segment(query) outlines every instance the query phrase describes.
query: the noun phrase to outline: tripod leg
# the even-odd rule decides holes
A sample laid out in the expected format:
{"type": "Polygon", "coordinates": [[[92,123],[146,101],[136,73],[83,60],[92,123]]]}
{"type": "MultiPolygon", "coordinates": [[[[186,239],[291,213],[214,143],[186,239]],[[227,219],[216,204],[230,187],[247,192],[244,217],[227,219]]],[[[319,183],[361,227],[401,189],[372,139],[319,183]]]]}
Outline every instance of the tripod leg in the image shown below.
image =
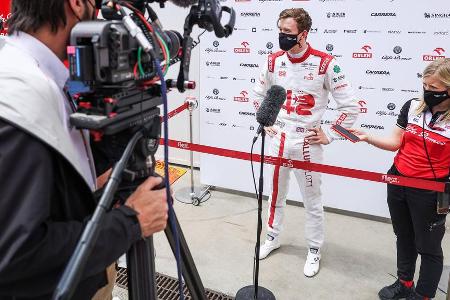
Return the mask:
{"type": "MultiPolygon", "coordinates": [[[[180,242],[180,249],[181,255],[183,276],[189,291],[192,299],[207,300],[204,287],[195,265],[191,254],[179,224],[178,220],[174,214],[175,218],[176,227],[180,242]]],[[[174,233],[169,225],[165,228],[165,233],[172,250],[174,254],[175,252],[176,246],[174,237],[174,233]]]]}
{"type": "Polygon", "coordinates": [[[155,255],[153,241],[153,237],[151,236],[135,243],[127,253],[127,265],[128,281],[129,299],[134,300],[157,300],[155,263],[155,255]]]}

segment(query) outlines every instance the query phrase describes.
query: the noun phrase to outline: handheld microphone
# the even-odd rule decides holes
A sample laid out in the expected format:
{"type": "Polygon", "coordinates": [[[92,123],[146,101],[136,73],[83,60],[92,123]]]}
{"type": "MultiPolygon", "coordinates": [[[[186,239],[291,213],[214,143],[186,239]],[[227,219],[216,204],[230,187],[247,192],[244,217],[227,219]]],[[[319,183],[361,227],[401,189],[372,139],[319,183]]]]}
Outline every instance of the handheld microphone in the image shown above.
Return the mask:
{"type": "Polygon", "coordinates": [[[278,85],[272,85],[269,89],[261,105],[256,113],[256,119],[260,125],[257,130],[256,134],[253,140],[254,143],[257,138],[264,128],[265,127],[273,126],[284,102],[286,98],[286,90],[282,87],[278,85]]]}

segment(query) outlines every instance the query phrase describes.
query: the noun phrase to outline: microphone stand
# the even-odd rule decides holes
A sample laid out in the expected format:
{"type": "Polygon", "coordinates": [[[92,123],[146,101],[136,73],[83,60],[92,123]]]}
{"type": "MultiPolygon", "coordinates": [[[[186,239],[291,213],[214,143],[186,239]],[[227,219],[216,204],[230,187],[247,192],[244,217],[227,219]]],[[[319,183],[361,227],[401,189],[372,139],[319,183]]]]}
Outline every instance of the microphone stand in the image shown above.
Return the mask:
{"type": "Polygon", "coordinates": [[[263,185],[264,158],[265,138],[266,134],[264,128],[261,132],[261,147],[260,168],[260,172],[258,194],[258,217],[257,224],[256,247],[256,253],[254,259],[256,260],[255,264],[255,268],[254,281],[253,285],[246,286],[242,288],[238,291],[236,295],[235,300],[274,300],[276,299],[273,293],[269,290],[263,287],[258,286],[259,274],[259,265],[260,243],[260,239],[262,228],[262,207],[263,185]]]}

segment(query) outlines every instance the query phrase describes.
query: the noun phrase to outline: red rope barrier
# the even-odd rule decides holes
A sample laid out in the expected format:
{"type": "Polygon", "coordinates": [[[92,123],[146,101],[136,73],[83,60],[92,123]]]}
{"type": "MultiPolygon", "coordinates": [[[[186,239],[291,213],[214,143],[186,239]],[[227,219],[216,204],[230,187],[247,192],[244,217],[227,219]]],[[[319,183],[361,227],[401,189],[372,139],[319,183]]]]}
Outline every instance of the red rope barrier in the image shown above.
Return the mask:
{"type": "MultiPolygon", "coordinates": [[[[446,183],[422,179],[412,178],[367,171],[314,163],[269,156],[265,156],[263,161],[267,164],[277,165],[290,168],[300,169],[313,171],[328,174],[346,177],[390,184],[416,188],[440,192],[444,192],[446,189],[446,183]]],[[[252,159],[250,153],[196,144],[173,140],[169,140],[169,147],[193,151],[196,152],[244,160],[260,161],[260,155],[254,154],[252,159]]],[[[159,144],[163,144],[162,139],[159,144]]]]}
{"type": "MultiPolygon", "coordinates": [[[[177,108],[168,113],[168,119],[169,119],[177,115],[188,108],[188,103],[185,103],[183,104],[177,108]]],[[[163,118],[161,117],[160,116],[161,122],[163,122],[163,118]]]]}

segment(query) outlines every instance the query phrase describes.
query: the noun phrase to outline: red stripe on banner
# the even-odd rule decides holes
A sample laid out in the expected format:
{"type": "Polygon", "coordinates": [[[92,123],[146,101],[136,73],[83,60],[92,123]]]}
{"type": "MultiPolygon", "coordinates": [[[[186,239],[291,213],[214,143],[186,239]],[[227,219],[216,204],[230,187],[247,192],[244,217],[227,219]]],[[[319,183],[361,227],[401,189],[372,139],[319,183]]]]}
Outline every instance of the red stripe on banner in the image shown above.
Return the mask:
{"type": "MultiPolygon", "coordinates": [[[[278,199],[278,185],[279,179],[280,165],[276,165],[274,169],[273,182],[273,191],[271,201],[271,207],[269,219],[269,225],[272,229],[273,227],[273,222],[275,214],[276,206],[278,199]]],[[[280,146],[278,156],[280,158],[282,158],[284,151],[285,138],[285,134],[284,131],[281,135],[281,137],[280,146]]]]}
{"type": "MultiPolygon", "coordinates": [[[[441,192],[445,192],[445,183],[423,179],[419,179],[373,172],[340,167],[302,161],[291,160],[283,158],[269,156],[265,156],[263,161],[267,164],[279,165],[284,167],[300,169],[313,171],[328,174],[365,180],[377,182],[387,183],[395,185],[410,187],[441,192]]],[[[195,144],[173,140],[169,140],[169,146],[175,148],[189,150],[201,153],[246,160],[260,161],[260,155],[255,154],[251,159],[250,153],[195,144]]],[[[161,139],[159,144],[163,144],[163,140],[161,139]]]]}
{"type": "MultiPolygon", "coordinates": [[[[168,113],[168,119],[169,119],[180,113],[188,108],[188,103],[184,103],[184,104],[168,113]]],[[[163,118],[161,117],[160,116],[161,122],[164,122],[163,118]]]]}

